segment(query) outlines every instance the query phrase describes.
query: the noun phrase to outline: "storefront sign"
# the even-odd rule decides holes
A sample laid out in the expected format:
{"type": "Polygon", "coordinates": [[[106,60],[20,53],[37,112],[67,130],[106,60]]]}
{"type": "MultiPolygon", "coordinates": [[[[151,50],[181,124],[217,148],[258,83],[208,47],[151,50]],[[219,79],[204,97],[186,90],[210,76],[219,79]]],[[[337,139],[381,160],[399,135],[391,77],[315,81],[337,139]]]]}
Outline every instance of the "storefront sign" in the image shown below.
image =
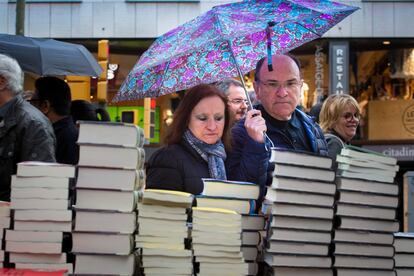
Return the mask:
{"type": "Polygon", "coordinates": [[[330,76],[330,94],[349,94],[349,43],[346,41],[331,41],[330,44],[329,54],[330,76]]]}
{"type": "Polygon", "coordinates": [[[413,161],[414,159],[414,144],[401,144],[397,145],[365,145],[361,147],[384,154],[388,156],[396,158],[399,161],[413,161]]]}
{"type": "Polygon", "coordinates": [[[324,88],[323,90],[324,80],[324,63],[325,57],[323,52],[323,47],[320,45],[316,45],[315,58],[315,89],[317,102],[321,102],[323,98],[324,94],[324,88]]]}

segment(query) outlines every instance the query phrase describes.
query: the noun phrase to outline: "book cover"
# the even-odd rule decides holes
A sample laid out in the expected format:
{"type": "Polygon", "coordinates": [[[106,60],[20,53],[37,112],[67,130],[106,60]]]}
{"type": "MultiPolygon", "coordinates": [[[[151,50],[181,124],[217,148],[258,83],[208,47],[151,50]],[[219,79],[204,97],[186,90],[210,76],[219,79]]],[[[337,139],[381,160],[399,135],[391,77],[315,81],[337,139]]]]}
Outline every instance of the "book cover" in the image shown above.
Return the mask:
{"type": "Polygon", "coordinates": [[[69,178],[63,177],[42,176],[34,177],[25,177],[14,175],[12,175],[11,186],[12,190],[14,188],[27,188],[31,187],[46,188],[53,188],[68,189],[69,187],[69,178]]]}
{"type": "Polygon", "coordinates": [[[344,156],[347,156],[352,157],[357,159],[366,160],[376,161],[382,163],[384,163],[390,165],[396,165],[397,161],[397,159],[374,151],[363,148],[350,145],[347,145],[346,147],[342,149],[340,154],[344,156]]]}
{"type": "Polygon", "coordinates": [[[142,186],[141,181],[138,170],[134,169],[123,169],[109,168],[89,167],[85,167],[79,166],[76,187],[79,188],[102,189],[114,190],[131,191],[138,189],[142,186]]]}
{"type": "Polygon", "coordinates": [[[75,166],[66,164],[54,163],[35,161],[24,161],[26,162],[21,162],[17,164],[17,176],[28,177],[43,177],[41,176],[52,177],[71,178],[75,177],[75,166]]]}
{"type": "Polygon", "coordinates": [[[240,214],[253,214],[257,208],[256,200],[250,199],[238,199],[234,198],[216,197],[200,195],[195,196],[196,206],[199,207],[205,207],[220,208],[229,209],[235,211],[240,214]]]}
{"type": "Polygon", "coordinates": [[[333,223],[332,219],[320,219],[305,217],[296,217],[288,216],[272,215],[271,220],[270,227],[274,228],[297,229],[303,230],[326,231],[332,231],[333,223]]]}
{"type": "Polygon", "coordinates": [[[301,267],[324,268],[330,268],[332,263],[331,258],[326,256],[316,256],[294,255],[270,254],[266,254],[264,260],[269,266],[276,267],[295,267],[293,268],[301,267]]]}
{"type": "Polygon", "coordinates": [[[291,190],[291,191],[306,192],[324,194],[330,195],[334,195],[336,191],[336,186],[331,182],[315,181],[297,178],[301,176],[299,174],[298,177],[283,177],[277,176],[273,177],[271,186],[270,187],[274,189],[291,190]]]}
{"type": "Polygon", "coordinates": [[[209,196],[213,196],[230,198],[247,199],[258,199],[260,191],[260,187],[253,183],[247,182],[235,181],[212,179],[204,178],[202,180],[204,187],[203,191],[200,195],[209,196]]]}
{"type": "Polygon", "coordinates": [[[332,207],[334,203],[334,195],[325,195],[317,194],[306,192],[301,192],[293,191],[278,189],[274,189],[268,188],[265,197],[265,199],[272,202],[281,203],[304,204],[308,205],[321,206],[332,207]]]}
{"type": "Polygon", "coordinates": [[[345,190],[340,189],[338,195],[337,201],[343,203],[358,204],[377,207],[381,207],[396,208],[398,205],[399,200],[398,196],[390,195],[380,195],[371,193],[345,190]]]}
{"type": "Polygon", "coordinates": [[[352,256],[335,254],[334,258],[334,262],[333,266],[337,268],[356,268],[375,269],[379,269],[392,270],[394,267],[394,259],[392,258],[369,257],[363,256],[352,256]]]}
{"type": "Polygon", "coordinates": [[[138,199],[138,193],[133,191],[108,190],[92,189],[76,188],[76,207],[80,209],[106,210],[110,211],[131,212],[136,208],[136,204],[138,199]]]}
{"type": "Polygon", "coordinates": [[[87,121],[78,121],[79,128],[79,132],[78,143],[90,143],[112,145],[126,146],[137,147],[142,147],[145,141],[143,129],[133,124],[118,122],[87,121]]]}
{"type": "Polygon", "coordinates": [[[387,220],[371,219],[363,218],[347,217],[343,216],[338,218],[338,229],[360,230],[367,231],[391,232],[397,232],[399,228],[399,222],[395,220],[387,220]]]}
{"type": "Polygon", "coordinates": [[[335,241],[333,245],[334,254],[345,255],[355,256],[359,256],[378,257],[391,258],[395,255],[395,250],[393,245],[381,245],[369,244],[353,243],[337,242],[335,241]]]}
{"type": "Polygon", "coordinates": [[[354,204],[350,204],[338,202],[335,207],[335,214],[341,216],[347,216],[365,218],[392,220],[396,218],[396,208],[389,208],[377,207],[366,205],[354,204]]]}
{"type": "Polygon", "coordinates": [[[333,161],[330,157],[326,156],[322,156],[311,152],[305,151],[292,150],[280,148],[274,147],[276,148],[271,148],[271,154],[269,162],[279,163],[284,164],[289,164],[303,166],[315,167],[322,168],[326,168],[331,169],[333,161]]]}
{"type": "Polygon", "coordinates": [[[168,206],[172,206],[188,208],[192,206],[194,198],[192,194],[184,192],[178,191],[169,190],[153,189],[145,189],[141,202],[144,204],[151,204],[168,206]]]}
{"type": "Polygon", "coordinates": [[[103,255],[81,254],[76,254],[75,259],[76,263],[74,273],[77,274],[92,274],[96,275],[100,274],[119,275],[133,275],[135,270],[136,262],[136,258],[134,254],[126,255],[103,255]]]}
{"type": "Polygon", "coordinates": [[[134,147],[128,147],[108,145],[88,144],[79,144],[79,159],[78,166],[110,168],[129,169],[141,169],[145,161],[145,153],[142,148],[134,147]]]}
{"type": "Polygon", "coordinates": [[[80,232],[73,232],[72,235],[72,252],[77,253],[88,253],[105,254],[126,255],[130,254],[134,248],[133,236],[130,234],[120,234],[102,233],[80,232]]]}
{"type": "Polygon", "coordinates": [[[266,248],[266,252],[274,254],[291,254],[302,255],[323,256],[328,256],[329,244],[323,244],[309,243],[289,241],[274,240],[270,240],[267,244],[266,248]]]}
{"type": "Polygon", "coordinates": [[[275,163],[274,168],[273,176],[278,177],[299,177],[303,179],[321,181],[335,181],[335,172],[330,169],[324,169],[311,167],[307,167],[294,165],[281,164],[275,163]]]}
{"type": "Polygon", "coordinates": [[[377,194],[394,195],[398,195],[399,189],[397,184],[391,183],[387,183],[362,179],[352,178],[340,177],[336,177],[336,184],[338,189],[353,191],[373,193],[377,194]]]}
{"type": "Polygon", "coordinates": [[[336,229],[333,233],[333,241],[349,242],[365,244],[377,244],[392,245],[394,241],[394,236],[390,233],[384,233],[367,231],[355,230],[346,230],[336,229]]]}

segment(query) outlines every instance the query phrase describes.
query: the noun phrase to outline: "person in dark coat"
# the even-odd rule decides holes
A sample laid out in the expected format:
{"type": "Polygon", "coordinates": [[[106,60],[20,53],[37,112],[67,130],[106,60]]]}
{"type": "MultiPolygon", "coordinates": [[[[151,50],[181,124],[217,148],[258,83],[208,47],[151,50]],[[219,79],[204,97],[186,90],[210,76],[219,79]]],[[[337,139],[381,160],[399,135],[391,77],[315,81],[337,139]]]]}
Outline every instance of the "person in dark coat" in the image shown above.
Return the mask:
{"type": "Polygon", "coordinates": [[[105,110],[105,109],[94,106],[92,103],[85,100],[73,100],[71,104],[71,115],[74,123],[76,124],[76,122],[80,120],[89,121],[111,121],[109,113],[105,110]]]}
{"type": "Polygon", "coordinates": [[[343,147],[350,142],[355,135],[358,127],[361,115],[361,111],[358,103],[352,96],[345,94],[336,94],[334,95],[330,95],[325,101],[321,109],[320,116],[320,123],[321,127],[324,132],[328,147],[328,152],[329,156],[336,160],[336,156],[340,153],[343,147]]]}
{"type": "Polygon", "coordinates": [[[76,142],[78,138],[78,131],[70,115],[71,99],[71,95],[70,88],[65,81],[56,77],[40,77],[35,82],[35,93],[30,101],[34,105],[48,117],[52,124],[57,141],[56,154],[56,159],[58,163],[70,164],[74,165],[78,163],[79,157],[79,147],[76,142]]]}
{"type": "Polygon", "coordinates": [[[51,124],[47,118],[38,110],[23,99],[22,92],[23,75],[20,67],[16,60],[6,55],[0,54],[0,201],[10,201],[10,194],[11,176],[17,172],[17,163],[25,161],[32,161],[55,162],[55,151],[56,141],[51,124]]]}
{"type": "Polygon", "coordinates": [[[173,121],[169,128],[169,132],[165,139],[166,146],[160,149],[153,154],[148,161],[146,172],[147,172],[146,189],[163,189],[181,191],[193,194],[200,194],[203,190],[202,178],[227,179],[224,162],[226,158],[226,154],[225,145],[229,145],[227,131],[229,127],[229,116],[226,99],[218,89],[213,86],[202,84],[192,88],[185,94],[173,116],[173,121]]]}
{"type": "Polygon", "coordinates": [[[300,100],[300,93],[303,82],[301,78],[299,62],[290,55],[273,55],[272,60],[273,70],[269,70],[269,66],[265,62],[268,58],[263,58],[257,63],[254,86],[260,104],[253,109],[248,111],[246,118],[238,122],[232,129],[232,149],[229,153],[226,165],[230,179],[256,183],[262,187],[262,195],[264,194],[265,188],[271,184],[274,165],[269,163],[270,153],[270,147],[274,146],[287,149],[311,152],[322,155],[327,155],[327,145],[320,127],[307,115],[297,108],[300,100]]]}

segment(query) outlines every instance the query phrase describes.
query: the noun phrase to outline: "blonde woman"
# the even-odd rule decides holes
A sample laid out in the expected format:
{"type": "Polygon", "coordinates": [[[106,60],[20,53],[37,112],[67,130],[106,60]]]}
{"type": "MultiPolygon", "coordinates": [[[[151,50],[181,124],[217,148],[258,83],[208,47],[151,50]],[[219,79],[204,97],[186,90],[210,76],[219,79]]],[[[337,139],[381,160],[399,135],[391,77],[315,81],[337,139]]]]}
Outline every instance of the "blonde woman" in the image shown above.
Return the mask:
{"type": "Polygon", "coordinates": [[[320,120],[320,125],[325,135],[328,146],[328,155],[336,160],[336,156],[346,144],[348,144],[355,135],[360,121],[361,113],[358,103],[352,96],[344,94],[335,94],[329,96],[324,102],[322,106],[319,118],[320,120]]]}

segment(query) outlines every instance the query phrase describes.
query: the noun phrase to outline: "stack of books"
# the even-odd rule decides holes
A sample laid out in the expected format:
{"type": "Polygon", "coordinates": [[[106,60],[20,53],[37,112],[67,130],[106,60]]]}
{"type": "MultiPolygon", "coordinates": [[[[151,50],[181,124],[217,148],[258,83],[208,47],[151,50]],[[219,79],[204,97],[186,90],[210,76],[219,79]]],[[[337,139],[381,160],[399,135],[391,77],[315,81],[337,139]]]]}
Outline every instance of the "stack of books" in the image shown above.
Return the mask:
{"type": "Polygon", "coordinates": [[[262,207],[262,213],[269,215],[268,233],[265,245],[265,253],[264,260],[272,268],[274,275],[334,275],[331,267],[332,261],[329,255],[329,250],[332,238],[333,216],[333,209],[336,189],[334,181],[335,173],[332,169],[333,160],[330,158],[303,152],[296,152],[284,149],[272,148],[270,161],[275,165],[272,186],[268,187],[262,207]]]}
{"type": "Polygon", "coordinates": [[[243,256],[241,252],[241,215],[236,212],[226,209],[203,207],[194,207],[192,210],[192,248],[193,248],[196,271],[197,275],[248,275],[248,264],[244,262],[243,256]]]}
{"type": "Polygon", "coordinates": [[[337,189],[337,199],[335,209],[335,227],[333,243],[334,266],[338,275],[394,275],[394,258],[393,233],[399,230],[399,223],[395,220],[398,203],[398,186],[393,182],[397,170],[396,159],[351,146],[343,149],[337,157],[338,166],[337,189]]]}
{"type": "Polygon", "coordinates": [[[10,216],[11,212],[10,209],[10,202],[0,201],[0,252],[0,268],[4,267],[5,255],[5,253],[3,249],[4,247],[4,237],[5,229],[9,229],[10,228],[11,220],[10,216]]]}
{"type": "Polygon", "coordinates": [[[220,208],[234,211],[242,215],[242,244],[241,251],[246,262],[248,263],[249,271],[247,275],[256,275],[258,270],[257,259],[262,239],[265,235],[264,226],[264,217],[257,214],[257,200],[259,196],[260,190],[259,186],[253,183],[247,182],[212,179],[202,179],[204,187],[202,194],[196,196],[196,207],[220,208]]]}
{"type": "Polygon", "coordinates": [[[401,232],[397,232],[399,233],[394,233],[394,240],[395,254],[394,258],[395,262],[395,270],[398,276],[410,276],[414,275],[414,233],[406,232],[408,233],[401,232]]]}
{"type": "Polygon", "coordinates": [[[78,177],[76,186],[75,223],[74,231],[72,235],[73,241],[72,251],[75,255],[75,274],[91,274],[96,275],[103,274],[134,275],[136,257],[134,253],[134,236],[137,226],[136,206],[138,199],[139,191],[143,189],[145,181],[145,175],[143,169],[145,157],[143,147],[144,140],[142,129],[132,124],[86,121],[80,121],[78,143],[80,147],[80,154],[78,168],[78,177]]]}
{"type": "Polygon", "coordinates": [[[185,247],[190,234],[188,224],[188,213],[193,203],[193,195],[184,192],[152,189],[148,189],[144,191],[141,201],[138,205],[138,219],[139,225],[135,240],[135,244],[140,254],[140,259],[139,266],[143,275],[193,275],[192,253],[190,249],[185,247]]]}
{"type": "Polygon", "coordinates": [[[69,208],[70,206],[69,191],[70,179],[75,177],[75,167],[70,165],[39,162],[22,162],[17,165],[17,175],[12,177],[11,188],[11,208],[14,213],[14,222],[13,229],[6,230],[5,238],[6,242],[5,251],[9,253],[9,261],[17,268],[21,268],[45,270],[54,270],[65,269],[71,274],[73,270],[73,265],[67,261],[67,246],[66,241],[70,235],[65,232],[72,232],[72,212],[69,208]]]}

